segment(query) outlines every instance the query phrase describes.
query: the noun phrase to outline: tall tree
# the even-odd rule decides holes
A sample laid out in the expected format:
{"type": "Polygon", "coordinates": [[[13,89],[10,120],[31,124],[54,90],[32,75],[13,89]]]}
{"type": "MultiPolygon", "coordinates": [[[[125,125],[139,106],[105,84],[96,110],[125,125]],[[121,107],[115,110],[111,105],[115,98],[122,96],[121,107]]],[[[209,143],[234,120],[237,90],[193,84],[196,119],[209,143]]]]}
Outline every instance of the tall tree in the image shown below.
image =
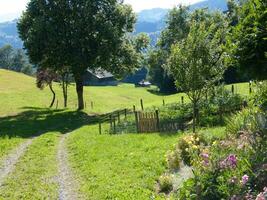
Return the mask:
{"type": "MultiPolygon", "coordinates": [[[[126,48],[124,40],[127,33],[133,31],[133,25],[135,21],[135,16],[130,6],[124,4],[119,0],[67,0],[31,0],[29,3],[18,24],[19,35],[24,42],[25,47],[32,63],[52,68],[60,69],[64,66],[70,66],[76,83],[76,88],[78,99],[78,105],[79,109],[84,109],[83,94],[83,75],[87,68],[94,69],[99,68],[106,69],[112,72],[116,72],[121,71],[117,63],[123,61],[118,61],[117,57],[120,56],[119,52],[126,48]]],[[[132,55],[125,55],[132,52],[129,48],[123,54],[123,59],[132,55]]]]}
{"type": "Polygon", "coordinates": [[[225,68],[223,64],[223,60],[225,55],[224,50],[222,44],[225,33],[225,29],[223,24],[220,26],[214,24],[208,25],[210,24],[204,22],[200,22],[193,21],[191,25],[189,33],[187,37],[183,40],[177,43],[172,46],[171,53],[168,63],[169,69],[174,76],[176,82],[176,86],[184,91],[192,102],[193,106],[193,132],[197,131],[196,130],[196,116],[197,112],[198,104],[201,99],[206,93],[206,91],[222,78],[225,68]]]}
{"type": "Polygon", "coordinates": [[[242,8],[240,12],[240,16],[239,23],[234,28],[228,44],[229,44],[229,49],[232,50],[233,65],[237,65],[243,73],[245,72],[249,78],[263,79],[267,79],[267,15],[267,2],[263,0],[249,0],[242,4],[242,8]]]}

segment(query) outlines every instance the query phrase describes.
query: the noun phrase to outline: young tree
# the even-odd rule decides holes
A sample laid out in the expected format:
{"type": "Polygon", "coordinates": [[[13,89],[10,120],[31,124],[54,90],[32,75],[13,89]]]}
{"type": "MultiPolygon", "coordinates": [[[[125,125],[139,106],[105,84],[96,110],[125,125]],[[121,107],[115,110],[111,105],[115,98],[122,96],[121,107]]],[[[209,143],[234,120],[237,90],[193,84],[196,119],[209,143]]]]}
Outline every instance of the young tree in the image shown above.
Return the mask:
{"type": "MultiPolygon", "coordinates": [[[[76,88],[78,99],[78,109],[84,109],[83,94],[83,75],[87,68],[93,70],[99,68],[105,69],[111,72],[116,72],[120,71],[117,57],[121,56],[117,53],[126,48],[124,39],[128,32],[133,31],[133,26],[135,22],[135,16],[130,6],[123,4],[123,1],[117,0],[71,0],[67,1],[57,0],[31,0],[29,3],[18,24],[19,35],[24,42],[25,47],[32,63],[43,66],[54,68],[58,71],[64,66],[69,66],[76,82],[76,88]],[[115,64],[110,61],[116,61],[115,64]]],[[[133,51],[127,51],[123,53],[124,58],[132,56],[125,54],[133,51]]]]}
{"type": "Polygon", "coordinates": [[[198,104],[201,99],[206,93],[206,91],[222,78],[225,70],[225,66],[223,64],[223,60],[225,56],[224,50],[222,44],[225,32],[224,25],[219,26],[215,24],[209,25],[204,22],[197,22],[193,21],[191,25],[189,33],[187,37],[183,40],[173,45],[171,49],[171,54],[168,61],[169,70],[173,75],[176,81],[176,86],[184,91],[192,102],[193,106],[193,132],[197,131],[196,130],[196,116],[197,112],[198,104]]]}
{"type": "Polygon", "coordinates": [[[53,89],[53,85],[52,87],[53,81],[54,81],[58,79],[58,75],[53,71],[51,69],[39,68],[36,75],[36,84],[38,88],[42,90],[45,86],[49,86],[50,91],[51,91],[53,96],[52,99],[50,106],[50,108],[53,107],[55,101],[56,95],[55,91],[53,89]]]}
{"type": "Polygon", "coordinates": [[[70,83],[70,71],[69,67],[65,67],[59,72],[61,79],[61,83],[63,94],[64,103],[64,107],[67,108],[68,96],[68,87],[70,83]]]}
{"type": "Polygon", "coordinates": [[[169,13],[167,17],[166,23],[166,27],[161,34],[158,42],[155,49],[149,53],[148,63],[149,67],[149,73],[152,83],[158,86],[161,92],[177,92],[175,85],[173,76],[167,72],[166,68],[164,67],[166,63],[169,56],[172,44],[185,38],[188,34],[190,17],[189,8],[184,6],[180,6],[172,9],[169,13]]]}

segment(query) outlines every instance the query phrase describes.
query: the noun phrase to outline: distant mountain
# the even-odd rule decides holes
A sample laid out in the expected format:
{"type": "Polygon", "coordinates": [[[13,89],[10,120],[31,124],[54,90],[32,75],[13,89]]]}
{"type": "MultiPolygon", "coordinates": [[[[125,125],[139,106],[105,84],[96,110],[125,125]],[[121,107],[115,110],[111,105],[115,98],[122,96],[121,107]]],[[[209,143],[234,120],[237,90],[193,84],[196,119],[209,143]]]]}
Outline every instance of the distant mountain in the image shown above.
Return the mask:
{"type": "Polygon", "coordinates": [[[158,8],[153,8],[155,9],[143,10],[142,11],[138,13],[138,21],[141,22],[155,22],[160,21],[165,17],[168,12],[168,9],[158,8]]]}
{"type": "MultiPolygon", "coordinates": [[[[153,44],[155,44],[162,30],[165,26],[166,17],[169,9],[155,8],[154,9],[144,10],[138,13],[137,12],[138,17],[135,29],[135,34],[142,32],[148,33],[151,38],[153,44]]],[[[14,21],[0,23],[0,47],[6,44],[11,44],[15,48],[22,48],[23,44],[18,36],[16,24],[17,24],[17,20],[12,20],[14,21]]],[[[227,10],[227,0],[205,0],[190,6],[190,10],[201,8],[208,8],[211,10],[219,10],[223,11],[227,10]]]]}
{"type": "MultiPolygon", "coordinates": [[[[145,32],[146,33],[151,37],[152,43],[153,44],[155,44],[161,32],[165,26],[166,17],[170,9],[154,8],[156,9],[144,10],[138,13],[138,18],[135,29],[136,34],[141,32],[145,32]]],[[[191,5],[190,8],[191,11],[196,9],[203,8],[207,8],[212,11],[219,10],[219,11],[223,11],[227,10],[227,0],[205,0],[191,5]]]]}
{"type": "Polygon", "coordinates": [[[10,44],[11,45],[15,48],[22,48],[23,43],[22,42],[19,37],[17,31],[17,20],[12,20],[14,21],[0,23],[0,47],[6,44],[10,44]]]}
{"type": "Polygon", "coordinates": [[[190,9],[195,10],[195,9],[204,8],[209,8],[209,10],[218,10],[223,11],[227,10],[227,0],[205,0],[207,1],[202,1],[194,4],[190,6],[190,9]]]}

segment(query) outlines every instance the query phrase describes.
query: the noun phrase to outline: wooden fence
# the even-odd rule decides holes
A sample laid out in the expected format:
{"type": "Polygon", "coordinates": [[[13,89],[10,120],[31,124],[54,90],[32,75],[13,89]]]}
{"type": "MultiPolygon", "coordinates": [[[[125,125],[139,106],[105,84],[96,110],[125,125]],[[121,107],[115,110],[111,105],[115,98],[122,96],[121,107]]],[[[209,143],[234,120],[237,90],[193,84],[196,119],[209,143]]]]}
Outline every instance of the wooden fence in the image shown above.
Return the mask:
{"type": "Polygon", "coordinates": [[[157,110],[154,112],[135,112],[135,116],[137,131],[139,133],[143,133],[158,132],[160,131],[159,120],[159,114],[157,110]]]}

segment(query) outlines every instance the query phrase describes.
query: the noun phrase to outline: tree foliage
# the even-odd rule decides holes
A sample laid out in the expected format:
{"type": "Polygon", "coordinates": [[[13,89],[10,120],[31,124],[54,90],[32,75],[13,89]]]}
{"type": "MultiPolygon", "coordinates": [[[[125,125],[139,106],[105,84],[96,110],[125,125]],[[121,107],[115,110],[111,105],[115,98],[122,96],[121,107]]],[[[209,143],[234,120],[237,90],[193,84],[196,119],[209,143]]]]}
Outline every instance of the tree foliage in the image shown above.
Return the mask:
{"type": "Polygon", "coordinates": [[[80,1],[72,0],[68,1],[58,0],[50,0],[46,1],[40,0],[31,0],[29,3],[18,24],[19,35],[24,42],[25,47],[32,63],[51,68],[59,69],[65,66],[69,66],[75,78],[79,109],[83,109],[83,74],[87,68],[95,69],[100,67],[114,73],[122,71],[134,65],[133,58],[136,58],[134,49],[126,39],[127,33],[133,31],[133,25],[135,21],[135,17],[130,6],[126,5],[121,1],[113,0],[78,0],[80,1]]]}
{"type": "Polygon", "coordinates": [[[2,68],[15,71],[17,72],[21,72],[26,74],[31,75],[33,74],[33,66],[28,63],[28,61],[27,57],[22,49],[14,49],[12,46],[8,45],[4,45],[4,46],[0,48],[0,68],[2,68]]]}
{"type": "Polygon", "coordinates": [[[52,84],[53,86],[53,81],[55,81],[59,79],[58,75],[55,72],[48,68],[49,69],[44,68],[40,68],[37,70],[36,79],[36,85],[40,90],[44,89],[44,87],[49,86],[49,88],[53,96],[52,99],[50,106],[50,108],[53,107],[55,101],[56,95],[55,91],[54,90],[52,84]]]}
{"type": "Polygon", "coordinates": [[[223,62],[225,55],[223,46],[224,36],[226,32],[224,23],[220,25],[193,21],[190,27],[189,35],[183,40],[173,45],[171,49],[171,53],[168,62],[169,69],[175,78],[177,87],[186,92],[193,104],[193,130],[195,130],[197,107],[200,100],[206,93],[205,92],[221,79],[225,70],[223,62]]]}
{"type": "Polygon", "coordinates": [[[233,65],[237,65],[241,69],[242,73],[246,73],[249,78],[263,79],[267,79],[267,2],[263,0],[249,0],[242,4],[240,12],[239,20],[238,24],[234,27],[231,36],[230,34],[229,45],[228,43],[229,48],[232,52],[232,57],[233,65]]]}

